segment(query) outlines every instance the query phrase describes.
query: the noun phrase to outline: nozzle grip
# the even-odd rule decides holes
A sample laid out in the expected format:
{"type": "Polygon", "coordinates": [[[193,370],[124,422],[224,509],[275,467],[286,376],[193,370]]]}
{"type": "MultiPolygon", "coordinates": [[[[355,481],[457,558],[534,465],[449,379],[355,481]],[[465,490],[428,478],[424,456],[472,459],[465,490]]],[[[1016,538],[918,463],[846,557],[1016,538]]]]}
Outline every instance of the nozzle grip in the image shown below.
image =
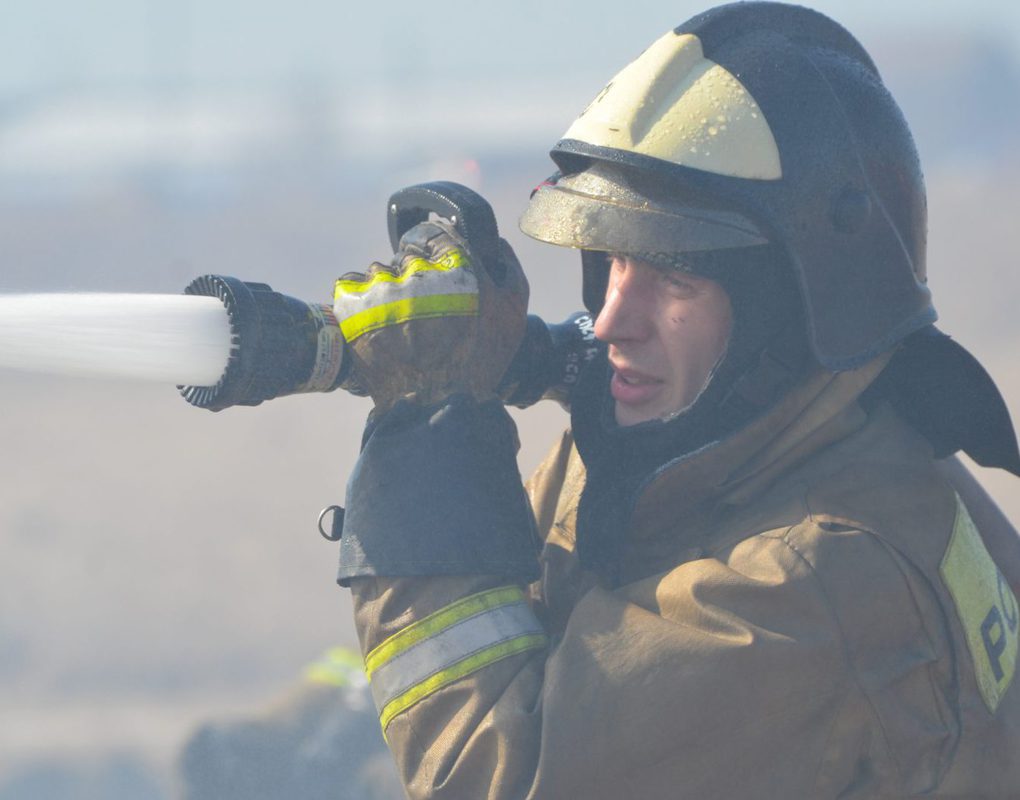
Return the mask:
{"type": "Polygon", "coordinates": [[[428,220],[431,212],[449,221],[468,244],[473,254],[488,269],[494,280],[501,283],[505,269],[500,258],[498,226],[491,206],[481,195],[466,186],[450,181],[434,181],[404,188],[393,194],[388,201],[388,227],[390,242],[395,253],[398,249],[402,236],[415,225],[428,220]]]}
{"type": "Polygon", "coordinates": [[[603,346],[595,337],[591,315],[585,312],[572,314],[564,323],[549,325],[535,315],[528,315],[526,332],[521,345],[497,390],[505,404],[525,408],[544,399],[554,400],[564,407],[569,408],[574,390],[584,367],[594,359],[603,346]]]}

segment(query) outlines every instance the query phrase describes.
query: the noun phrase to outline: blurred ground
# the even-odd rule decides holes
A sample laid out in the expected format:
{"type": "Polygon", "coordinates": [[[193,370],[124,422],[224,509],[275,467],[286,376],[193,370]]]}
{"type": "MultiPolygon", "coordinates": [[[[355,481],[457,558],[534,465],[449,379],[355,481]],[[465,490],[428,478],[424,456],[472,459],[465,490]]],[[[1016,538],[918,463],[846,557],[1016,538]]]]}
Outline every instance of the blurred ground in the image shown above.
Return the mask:
{"type": "MultiPolygon", "coordinates": [[[[314,525],[319,508],[342,500],[343,486],[356,454],[366,402],[340,394],[292,397],[215,414],[192,409],[169,387],[65,379],[0,373],[0,715],[0,800],[60,798],[165,798],[173,791],[175,753],[197,724],[211,718],[241,718],[284,694],[308,663],[330,644],[355,644],[347,595],[334,585],[336,547],[320,539],[314,525]]],[[[532,282],[532,311],[557,320],[579,307],[577,256],[525,240],[514,225],[532,186],[552,170],[543,152],[389,166],[373,179],[351,162],[318,174],[299,165],[225,189],[168,184],[163,178],[93,184],[87,193],[28,198],[0,190],[0,290],[178,291],[195,275],[213,271],[271,283],[275,289],[309,300],[327,299],[335,276],[387,254],[383,206],[389,192],[405,184],[439,176],[474,180],[493,205],[532,282]]],[[[927,158],[924,131],[917,131],[929,178],[931,280],[943,328],[975,353],[998,381],[1016,420],[1020,418],[1019,316],[1020,272],[1016,268],[1019,161],[1008,146],[981,160],[965,148],[940,149],[927,158]]],[[[566,420],[559,408],[545,406],[517,414],[522,437],[521,468],[527,474],[566,420]]],[[[1014,521],[1020,521],[1020,495],[1015,478],[980,471],[979,476],[1014,521]]],[[[917,110],[937,121],[952,115],[952,99],[935,99],[917,110]]]]}

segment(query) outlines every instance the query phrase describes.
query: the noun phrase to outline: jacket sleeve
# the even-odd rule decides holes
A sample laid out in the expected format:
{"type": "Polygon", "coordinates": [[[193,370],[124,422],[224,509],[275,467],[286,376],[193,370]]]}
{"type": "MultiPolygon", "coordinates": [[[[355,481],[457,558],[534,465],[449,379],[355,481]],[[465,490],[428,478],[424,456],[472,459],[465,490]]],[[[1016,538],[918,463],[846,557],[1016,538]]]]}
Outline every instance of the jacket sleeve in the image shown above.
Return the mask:
{"type": "Polygon", "coordinates": [[[358,578],[352,581],[357,625],[385,734],[411,798],[526,798],[717,797],[813,796],[820,784],[846,785],[853,779],[831,760],[833,722],[859,692],[849,670],[835,614],[814,570],[781,531],[746,539],[722,557],[697,559],[662,575],[610,590],[595,585],[578,600],[555,641],[545,636],[520,587],[487,577],[358,578]]]}

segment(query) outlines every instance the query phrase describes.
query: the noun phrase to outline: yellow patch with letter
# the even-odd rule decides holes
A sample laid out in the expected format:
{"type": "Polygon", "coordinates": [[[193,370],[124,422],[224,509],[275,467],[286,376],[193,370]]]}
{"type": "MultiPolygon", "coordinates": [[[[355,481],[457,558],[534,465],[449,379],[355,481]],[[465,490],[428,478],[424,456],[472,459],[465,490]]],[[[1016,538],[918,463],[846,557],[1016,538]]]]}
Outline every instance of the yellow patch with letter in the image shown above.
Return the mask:
{"type": "Polygon", "coordinates": [[[957,496],[957,512],[952,535],[940,566],[940,575],[951,594],[966,636],[980,692],[989,710],[994,713],[1013,680],[1017,660],[1019,611],[1016,597],[985,547],[979,533],[962,501],[957,496]]]}

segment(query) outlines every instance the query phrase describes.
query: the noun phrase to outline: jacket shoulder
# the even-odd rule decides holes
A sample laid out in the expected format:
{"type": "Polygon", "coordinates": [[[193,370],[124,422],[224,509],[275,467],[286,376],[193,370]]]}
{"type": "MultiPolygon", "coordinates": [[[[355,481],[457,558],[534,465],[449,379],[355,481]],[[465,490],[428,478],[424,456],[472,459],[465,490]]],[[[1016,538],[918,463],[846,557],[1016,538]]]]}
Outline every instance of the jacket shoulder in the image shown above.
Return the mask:
{"type": "Polygon", "coordinates": [[[812,585],[813,602],[826,605],[832,619],[860,702],[849,703],[834,719],[832,737],[840,746],[826,754],[822,769],[838,773],[846,767],[839,750],[859,748],[883,785],[901,787],[904,793],[925,792],[937,786],[949,768],[960,733],[955,706],[955,659],[945,614],[926,576],[878,535],[869,529],[807,517],[796,525],[762,532],[738,543],[724,557],[740,571],[762,570],[762,563],[787,564],[786,575],[807,574],[812,585]]]}

